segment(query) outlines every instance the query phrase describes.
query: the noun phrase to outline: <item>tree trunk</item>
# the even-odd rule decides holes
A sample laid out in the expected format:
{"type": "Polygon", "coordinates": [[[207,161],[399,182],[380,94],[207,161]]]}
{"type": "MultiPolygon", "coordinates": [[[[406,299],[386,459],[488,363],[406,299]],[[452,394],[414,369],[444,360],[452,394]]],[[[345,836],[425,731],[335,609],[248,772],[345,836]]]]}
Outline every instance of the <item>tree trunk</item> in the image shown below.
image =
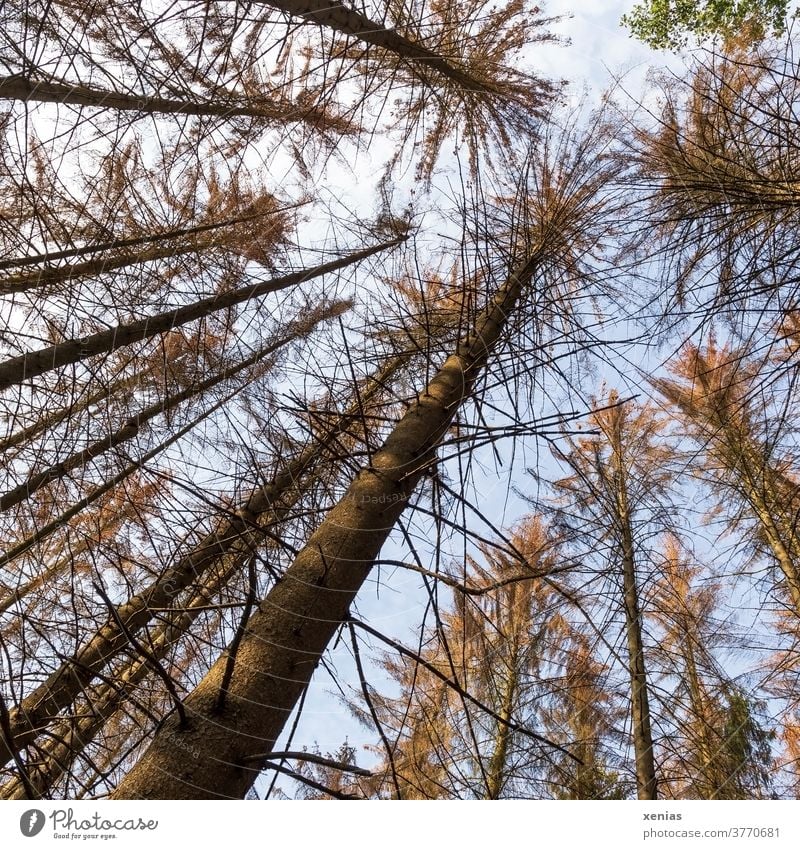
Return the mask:
{"type": "Polygon", "coordinates": [[[684,625],[685,642],[680,645],[686,671],[691,711],[700,726],[700,732],[696,741],[700,763],[700,770],[703,782],[702,792],[697,794],[703,799],[714,799],[718,789],[717,772],[714,768],[714,756],[718,755],[719,741],[713,741],[709,736],[710,725],[709,721],[708,700],[700,678],[692,644],[695,632],[691,625],[684,620],[682,624],[684,625]]]}
{"type": "Polygon", "coordinates": [[[611,459],[615,484],[615,522],[620,536],[623,595],[623,604],[631,690],[631,718],[636,767],[637,796],[640,800],[657,800],[657,781],[655,769],[649,702],[649,695],[645,664],[641,616],[636,572],[634,540],[627,484],[628,471],[623,456],[622,436],[619,424],[621,420],[617,417],[609,435],[611,446],[611,459]]]}
{"type": "Polygon", "coordinates": [[[636,575],[633,536],[627,500],[627,490],[623,470],[618,471],[619,520],[622,537],[622,556],[623,602],[631,688],[631,709],[632,731],[636,764],[637,797],[646,801],[657,799],[657,780],[655,770],[647,678],[645,665],[641,615],[639,607],[639,596],[636,575]]]}
{"type": "Polygon", "coordinates": [[[333,636],[349,615],[350,608],[381,549],[435,455],[435,451],[478,378],[516,306],[523,288],[534,275],[536,260],[532,257],[504,283],[477,321],[474,333],[462,342],[403,416],[367,466],[360,470],[346,492],[306,544],[282,579],[273,587],[250,620],[238,646],[233,673],[228,680],[230,658],[224,653],[184,703],[189,725],[183,728],[175,714],[165,721],[146,752],[114,793],[113,798],[242,798],[261,769],[275,743],[333,636]],[[219,689],[227,679],[226,700],[220,710],[219,689]]]}
{"type": "MultiPolygon", "coordinates": [[[[493,800],[499,799],[506,782],[509,747],[512,731],[508,724],[512,717],[517,688],[517,678],[516,669],[512,666],[509,670],[509,677],[505,684],[502,698],[498,713],[505,722],[497,724],[492,755],[487,769],[486,788],[486,799],[493,800]]],[[[516,663],[516,646],[512,652],[512,662],[516,663]]]]}
{"type": "Polygon", "coordinates": [[[98,354],[111,352],[134,342],[140,342],[218,311],[301,283],[346,267],[399,244],[405,240],[403,236],[348,255],[339,259],[273,279],[209,297],[183,307],[176,308],[160,314],[89,335],[81,339],[70,340],[8,359],[0,363],[0,391],[63,366],[78,362],[98,354]]]}
{"type": "Polygon", "coordinates": [[[387,383],[406,363],[417,348],[411,348],[393,357],[368,379],[352,405],[306,447],[284,465],[269,484],[255,490],[234,509],[185,556],[141,592],[116,608],[115,614],[83,647],[74,657],[66,661],[11,712],[8,723],[10,738],[3,735],[0,726],[0,765],[5,765],[13,756],[37,737],[83,690],[93,679],[128,643],[127,634],[135,634],[152,621],[154,608],[166,608],[177,594],[186,589],[223,558],[242,552],[249,554],[262,535],[264,516],[271,521],[283,518],[294,503],[293,492],[350,424],[362,415],[366,404],[383,393],[387,383]],[[120,628],[117,620],[124,623],[125,629],[120,628]]]}
{"type": "Polygon", "coordinates": [[[154,403],[130,418],[116,431],[30,477],[16,487],[0,495],[0,513],[8,510],[29,498],[43,487],[64,477],[110,450],[136,437],[149,421],[174,409],[184,402],[197,397],[248,368],[255,365],[268,355],[311,333],[317,324],[342,314],[350,305],[346,302],[339,302],[316,311],[306,318],[290,323],[277,341],[265,347],[238,363],[202,381],[154,403]]]}
{"type": "Polygon", "coordinates": [[[336,31],[392,53],[404,60],[434,70],[467,91],[477,91],[502,96],[502,92],[485,81],[480,81],[439,54],[401,35],[394,29],[389,29],[334,0],[258,0],[259,5],[266,5],[291,15],[336,31]]]}
{"type": "Polygon", "coordinates": [[[346,131],[348,126],[335,116],[327,114],[323,109],[300,107],[290,101],[257,101],[253,99],[247,102],[218,95],[211,101],[192,99],[191,93],[187,92],[187,99],[169,99],[144,95],[128,94],[59,81],[33,81],[21,74],[0,77],[0,99],[45,103],[52,103],[136,112],[143,114],[162,114],[229,118],[242,117],[267,120],[279,123],[306,123],[324,130],[346,131]]]}

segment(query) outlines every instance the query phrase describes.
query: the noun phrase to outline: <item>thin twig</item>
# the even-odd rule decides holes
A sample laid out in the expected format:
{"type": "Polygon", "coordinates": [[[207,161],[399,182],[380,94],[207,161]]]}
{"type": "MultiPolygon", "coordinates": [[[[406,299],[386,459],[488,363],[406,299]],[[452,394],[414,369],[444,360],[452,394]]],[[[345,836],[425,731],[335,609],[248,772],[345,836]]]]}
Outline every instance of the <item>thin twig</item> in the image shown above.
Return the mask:
{"type": "Polygon", "coordinates": [[[297,781],[307,785],[334,798],[342,800],[351,800],[363,798],[355,794],[343,793],[328,787],[314,780],[287,768],[277,764],[265,763],[264,767],[288,776],[297,781]]]}
{"type": "Polygon", "coordinates": [[[93,586],[105,603],[112,617],[122,633],[137,653],[141,655],[154,669],[164,683],[173,701],[180,720],[180,726],[183,730],[188,727],[188,721],[183,703],[178,694],[175,683],[160,663],[133,635],[123,622],[113,604],[99,583],[93,581],[93,586]]]}
{"type": "Polygon", "coordinates": [[[301,760],[365,777],[372,777],[373,773],[363,768],[338,761],[308,752],[288,751],[265,753],[249,756],[243,759],[243,763],[262,760],[301,760]]]}
{"type": "Polygon", "coordinates": [[[257,578],[255,566],[256,554],[250,557],[248,564],[248,577],[249,583],[248,594],[243,612],[236,632],[231,642],[225,668],[216,703],[216,710],[221,713],[224,709],[227,693],[233,674],[238,650],[245,633],[247,624],[256,601],[257,587],[257,578]]]}
{"type": "Polygon", "coordinates": [[[348,622],[354,656],[363,696],[376,729],[385,748],[391,771],[393,784],[394,784],[398,800],[402,798],[394,760],[394,751],[387,738],[371,699],[362,664],[356,636],[352,622],[348,622]]]}
{"type": "Polygon", "coordinates": [[[464,698],[472,703],[496,721],[512,730],[555,749],[580,765],[583,761],[567,749],[515,722],[505,719],[471,694],[416,653],[369,626],[365,623],[350,617],[347,622],[360,628],[388,645],[400,654],[410,658],[424,667],[448,686],[464,698]]]}

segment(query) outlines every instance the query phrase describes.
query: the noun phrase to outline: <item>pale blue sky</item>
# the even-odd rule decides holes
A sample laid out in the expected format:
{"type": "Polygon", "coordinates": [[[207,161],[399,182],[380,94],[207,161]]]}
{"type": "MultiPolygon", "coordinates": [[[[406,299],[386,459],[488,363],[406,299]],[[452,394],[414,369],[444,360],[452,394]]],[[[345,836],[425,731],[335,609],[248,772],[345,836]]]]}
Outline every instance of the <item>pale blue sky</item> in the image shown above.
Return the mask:
{"type": "MultiPolygon", "coordinates": [[[[648,68],[668,62],[679,65],[679,59],[664,53],[655,53],[632,39],[619,25],[619,18],[633,6],[633,2],[596,2],[569,16],[569,10],[579,6],[572,0],[552,0],[543,7],[547,15],[565,15],[553,30],[571,41],[570,45],[533,45],[527,58],[531,69],[545,77],[569,80],[570,100],[578,101],[587,89],[593,102],[620,77],[624,77],[623,88],[635,97],[642,92],[648,68]]],[[[397,570],[392,575],[384,568],[379,590],[375,574],[359,596],[359,614],[377,629],[413,645],[426,600],[419,578],[414,573],[397,570]]],[[[361,727],[335,695],[336,689],[326,672],[318,671],[306,702],[304,715],[291,748],[318,744],[322,751],[335,751],[345,738],[358,749],[359,763],[368,763],[373,759],[362,747],[375,741],[374,733],[361,727]]],[[[488,489],[481,493],[481,507],[488,507],[493,520],[502,525],[525,510],[523,505],[512,495],[505,511],[508,481],[504,478],[495,482],[487,481],[488,489]],[[497,502],[492,506],[492,491],[497,494],[497,502]]],[[[335,667],[339,683],[345,690],[359,687],[354,666],[346,649],[329,654],[329,660],[335,667]]],[[[346,187],[355,206],[370,202],[366,185],[346,187]]],[[[387,558],[406,556],[390,542],[382,554],[387,558]]],[[[373,668],[367,672],[375,686],[382,686],[380,671],[373,668]]],[[[268,783],[262,778],[256,787],[263,793],[268,783]]],[[[528,465],[533,465],[533,457],[527,457],[528,465]]],[[[342,172],[343,184],[348,175],[342,172]]]]}

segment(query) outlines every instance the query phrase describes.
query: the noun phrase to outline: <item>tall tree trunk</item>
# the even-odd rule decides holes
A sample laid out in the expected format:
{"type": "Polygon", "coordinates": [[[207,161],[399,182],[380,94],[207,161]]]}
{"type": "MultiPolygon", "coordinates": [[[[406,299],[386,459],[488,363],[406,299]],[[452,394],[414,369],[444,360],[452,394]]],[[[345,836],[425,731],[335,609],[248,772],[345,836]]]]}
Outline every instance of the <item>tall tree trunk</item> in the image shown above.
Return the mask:
{"type": "Polygon", "coordinates": [[[637,584],[633,557],[626,553],[632,551],[626,542],[626,552],[623,556],[623,595],[626,625],[626,637],[629,660],[629,671],[631,686],[632,728],[636,763],[637,794],[639,799],[653,800],[657,798],[657,782],[655,770],[648,691],[641,626],[641,614],[639,609],[637,584]]]}
{"type": "Polygon", "coordinates": [[[170,99],[144,95],[128,94],[60,81],[31,80],[21,73],[9,76],[0,76],[0,99],[45,103],[52,103],[136,112],[143,114],[162,114],[228,118],[243,117],[273,121],[277,123],[306,123],[326,131],[348,132],[349,125],[323,109],[302,107],[290,101],[255,99],[243,101],[232,96],[218,95],[211,101],[196,100],[188,91],[186,99],[170,99]]]}
{"type": "Polygon", "coordinates": [[[721,741],[714,741],[709,733],[710,729],[708,703],[708,699],[701,681],[692,644],[694,637],[694,630],[689,623],[684,623],[685,640],[680,646],[685,666],[691,711],[700,726],[700,732],[696,741],[700,763],[700,769],[703,782],[702,792],[697,795],[704,799],[715,798],[719,783],[717,779],[718,773],[714,768],[714,757],[721,741]]]}
{"type": "Polygon", "coordinates": [[[649,693],[646,673],[639,594],[636,571],[634,539],[628,493],[627,474],[620,424],[622,419],[616,418],[609,434],[612,467],[615,485],[614,489],[616,517],[615,521],[620,537],[620,556],[622,571],[623,604],[631,690],[631,718],[636,767],[637,795],[639,799],[652,800],[657,798],[657,789],[649,701],[649,693]]]}
{"type": "Polygon", "coordinates": [[[357,395],[357,400],[306,447],[283,465],[270,483],[253,491],[236,508],[226,511],[226,516],[186,555],[138,594],[116,608],[114,616],[86,642],[73,658],[67,660],[9,714],[7,735],[0,726],[0,765],[4,765],[33,740],[74,700],[102,669],[128,645],[128,634],[134,635],[153,620],[153,609],[166,608],[179,593],[186,589],[223,559],[241,552],[249,554],[263,536],[264,524],[283,519],[293,504],[296,489],[352,422],[358,420],[367,405],[385,392],[387,384],[408,361],[417,349],[412,347],[391,358],[368,379],[357,395]]]}
{"type": "Polygon", "coordinates": [[[374,562],[418,484],[435,457],[436,449],[484,368],[518,302],[522,290],[534,275],[537,259],[532,257],[504,283],[479,317],[474,332],[464,339],[393,429],[380,450],[372,455],[369,465],[361,469],[344,494],[252,616],[237,649],[232,675],[228,653],[222,655],[184,703],[188,728],[174,714],[163,723],[152,744],[117,789],[113,798],[242,798],[267,759],[262,756],[271,750],[333,636],[349,615],[349,611],[374,562]],[[220,707],[220,691],[224,683],[226,698],[220,707]]]}
{"type": "Polygon", "coordinates": [[[619,431],[615,430],[612,440],[612,446],[617,484],[617,518],[621,539],[621,558],[623,589],[623,602],[631,693],[631,710],[632,732],[636,764],[637,795],[639,799],[652,800],[657,799],[657,781],[655,769],[648,690],[642,633],[642,620],[639,604],[639,593],[636,574],[635,553],[626,479],[626,472],[622,458],[622,447],[619,441],[619,431]]]}
{"type": "Polygon", "coordinates": [[[344,35],[351,36],[363,42],[385,50],[412,64],[421,65],[425,68],[430,68],[468,91],[478,91],[502,96],[502,91],[488,83],[477,79],[445,57],[403,36],[394,29],[386,27],[335,0],[257,0],[259,5],[266,5],[291,15],[328,28],[344,35]]]}
{"type": "MultiPolygon", "coordinates": [[[[284,211],[285,208],[228,219],[217,222],[176,229],[139,236],[98,242],[78,247],[21,257],[0,260],[0,270],[57,262],[66,259],[94,254],[103,251],[119,250],[204,234],[215,230],[253,221],[263,217],[284,211]]],[[[0,283],[0,294],[6,293],[0,283]]]]}
{"type": "Polygon", "coordinates": [[[403,236],[348,255],[339,259],[277,278],[208,297],[197,302],[130,323],[92,334],[80,339],[65,341],[0,362],[0,390],[10,387],[64,366],[81,361],[95,355],[110,352],[135,342],[140,342],[218,311],[298,284],[349,266],[401,243],[407,237],[403,236]]]}
{"type": "Polygon", "coordinates": [[[486,772],[486,799],[493,800],[499,799],[507,778],[507,769],[510,741],[512,730],[509,726],[513,711],[517,690],[517,675],[515,666],[516,652],[516,646],[512,651],[512,664],[509,670],[509,677],[504,683],[503,693],[498,713],[504,722],[497,724],[495,732],[493,751],[486,772]]]}
{"type": "Polygon", "coordinates": [[[291,322],[275,342],[262,348],[247,358],[202,381],[156,402],[130,418],[117,430],[44,470],[32,475],[16,487],[0,495],[0,512],[4,512],[29,498],[43,487],[60,479],[112,449],[136,437],[149,421],[174,409],[186,401],[198,397],[226,380],[255,365],[268,355],[310,334],[319,323],[339,316],[351,306],[348,302],[338,302],[315,311],[303,319],[291,322]]]}

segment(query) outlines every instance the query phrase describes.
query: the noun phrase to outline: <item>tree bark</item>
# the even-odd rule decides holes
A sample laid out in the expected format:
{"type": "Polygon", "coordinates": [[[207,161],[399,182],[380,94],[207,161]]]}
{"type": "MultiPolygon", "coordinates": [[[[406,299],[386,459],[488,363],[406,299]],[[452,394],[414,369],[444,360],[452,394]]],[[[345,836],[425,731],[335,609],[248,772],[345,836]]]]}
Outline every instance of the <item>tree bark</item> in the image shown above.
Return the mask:
{"type": "Polygon", "coordinates": [[[265,515],[270,522],[283,518],[294,503],[293,492],[350,424],[362,414],[366,404],[383,393],[387,383],[404,365],[417,349],[410,348],[388,360],[364,385],[353,404],[305,448],[283,465],[270,484],[253,491],[185,556],[141,592],[116,608],[115,615],[84,644],[74,657],[67,660],[10,713],[7,736],[0,727],[0,765],[5,765],[17,753],[36,738],[128,644],[127,634],[134,635],[153,620],[153,608],[165,608],[182,591],[198,580],[223,558],[242,552],[249,554],[262,535],[265,515]]]}
{"type": "Polygon", "coordinates": [[[531,258],[503,284],[476,322],[474,333],[464,339],[401,419],[367,466],[360,470],[346,492],[308,541],[282,579],[273,587],[250,620],[238,648],[234,672],[227,685],[225,706],[219,710],[219,692],[228,668],[228,657],[224,653],[183,704],[190,724],[184,728],[174,714],[164,722],[147,751],[122,782],[112,798],[242,798],[267,760],[258,756],[272,749],[333,636],[348,616],[350,607],[414,490],[433,461],[437,447],[484,368],[518,302],[522,289],[533,277],[537,258],[531,258]]]}

